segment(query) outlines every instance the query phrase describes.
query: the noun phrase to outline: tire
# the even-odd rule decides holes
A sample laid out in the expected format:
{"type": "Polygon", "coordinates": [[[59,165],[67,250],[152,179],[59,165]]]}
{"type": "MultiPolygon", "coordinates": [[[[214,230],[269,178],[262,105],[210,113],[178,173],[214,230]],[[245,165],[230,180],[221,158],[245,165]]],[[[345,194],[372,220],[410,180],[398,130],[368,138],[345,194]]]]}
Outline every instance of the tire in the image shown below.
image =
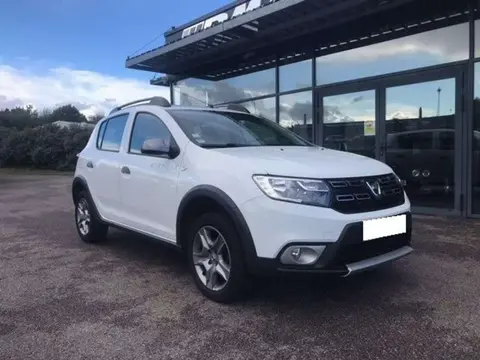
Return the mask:
{"type": "Polygon", "coordinates": [[[88,195],[85,191],[81,191],[76,197],[75,202],[75,222],[77,231],[82,241],[86,243],[98,243],[104,241],[106,238],[109,226],[103,223],[96,217],[93,205],[88,195]]]}
{"type": "Polygon", "coordinates": [[[223,303],[230,303],[240,299],[247,292],[247,275],[243,251],[239,237],[232,222],[225,216],[218,213],[206,213],[197,218],[189,227],[188,231],[187,256],[189,266],[196,284],[203,295],[216,302],[223,303]],[[211,246],[209,251],[205,252],[205,244],[202,240],[200,234],[206,235],[210,240],[215,239],[215,232],[218,232],[217,242],[213,241],[208,241],[211,246]],[[228,280],[225,281],[226,270],[229,270],[228,280]],[[223,238],[225,245],[219,245],[221,241],[219,237],[223,238]],[[213,272],[213,275],[206,277],[213,272]],[[216,252],[219,246],[220,250],[216,252]],[[206,270],[208,266],[210,271],[206,270]]]}

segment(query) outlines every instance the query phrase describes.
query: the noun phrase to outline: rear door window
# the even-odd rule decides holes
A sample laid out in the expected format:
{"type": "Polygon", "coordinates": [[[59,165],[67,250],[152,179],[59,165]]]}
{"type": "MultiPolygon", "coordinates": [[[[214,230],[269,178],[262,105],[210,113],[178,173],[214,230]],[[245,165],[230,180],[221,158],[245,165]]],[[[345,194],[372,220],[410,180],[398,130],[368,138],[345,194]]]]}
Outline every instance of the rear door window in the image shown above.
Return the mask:
{"type": "Polygon", "coordinates": [[[124,131],[126,123],[128,119],[129,114],[124,114],[111,118],[101,125],[100,130],[101,140],[99,146],[97,140],[97,145],[100,150],[118,152],[120,149],[124,131]],[[103,130],[102,127],[105,123],[105,127],[103,130]]]}

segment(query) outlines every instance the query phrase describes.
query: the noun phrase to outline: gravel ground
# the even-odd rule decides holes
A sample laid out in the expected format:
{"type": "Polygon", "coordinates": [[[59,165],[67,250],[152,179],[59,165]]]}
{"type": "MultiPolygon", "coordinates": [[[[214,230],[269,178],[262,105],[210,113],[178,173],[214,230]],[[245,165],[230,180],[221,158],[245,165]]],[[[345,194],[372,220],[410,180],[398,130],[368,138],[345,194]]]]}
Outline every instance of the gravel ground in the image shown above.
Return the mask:
{"type": "Polygon", "coordinates": [[[253,297],[239,304],[226,306],[208,301],[198,293],[180,255],[158,243],[124,232],[111,230],[108,241],[101,245],[88,245],[79,241],[74,226],[70,187],[71,178],[66,176],[9,174],[0,173],[0,359],[72,359],[346,359],[480,359],[480,222],[424,217],[414,217],[415,253],[382,270],[346,279],[311,278],[282,280],[278,279],[259,280],[253,297]]]}

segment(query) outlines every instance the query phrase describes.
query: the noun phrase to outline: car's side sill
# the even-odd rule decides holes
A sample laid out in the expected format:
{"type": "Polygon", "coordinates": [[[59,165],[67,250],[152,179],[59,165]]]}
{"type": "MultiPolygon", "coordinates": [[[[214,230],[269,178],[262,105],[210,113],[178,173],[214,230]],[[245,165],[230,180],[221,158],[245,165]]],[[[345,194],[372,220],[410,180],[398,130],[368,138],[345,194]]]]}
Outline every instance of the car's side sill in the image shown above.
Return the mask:
{"type": "Polygon", "coordinates": [[[175,241],[166,239],[158,236],[154,234],[134,228],[105,218],[105,217],[101,216],[101,219],[104,223],[117,229],[131,232],[142,235],[155,240],[160,241],[166,245],[174,248],[178,250],[181,250],[181,248],[175,241]]]}

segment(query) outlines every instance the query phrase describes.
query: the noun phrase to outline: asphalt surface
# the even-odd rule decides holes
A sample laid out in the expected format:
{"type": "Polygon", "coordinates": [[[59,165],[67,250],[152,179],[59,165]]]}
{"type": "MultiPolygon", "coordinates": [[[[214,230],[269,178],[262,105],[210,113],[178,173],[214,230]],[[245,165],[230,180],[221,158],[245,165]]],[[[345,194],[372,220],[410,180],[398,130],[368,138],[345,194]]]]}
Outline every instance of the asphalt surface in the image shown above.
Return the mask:
{"type": "Polygon", "coordinates": [[[347,279],[260,279],[251,299],[235,305],[219,305],[203,298],[197,290],[180,255],[162,245],[128,233],[111,230],[108,241],[100,246],[81,243],[76,233],[70,191],[71,177],[46,175],[8,175],[0,172],[0,359],[162,359],[456,359],[480,359],[480,222],[435,218],[414,218],[415,253],[385,269],[347,279]]]}

